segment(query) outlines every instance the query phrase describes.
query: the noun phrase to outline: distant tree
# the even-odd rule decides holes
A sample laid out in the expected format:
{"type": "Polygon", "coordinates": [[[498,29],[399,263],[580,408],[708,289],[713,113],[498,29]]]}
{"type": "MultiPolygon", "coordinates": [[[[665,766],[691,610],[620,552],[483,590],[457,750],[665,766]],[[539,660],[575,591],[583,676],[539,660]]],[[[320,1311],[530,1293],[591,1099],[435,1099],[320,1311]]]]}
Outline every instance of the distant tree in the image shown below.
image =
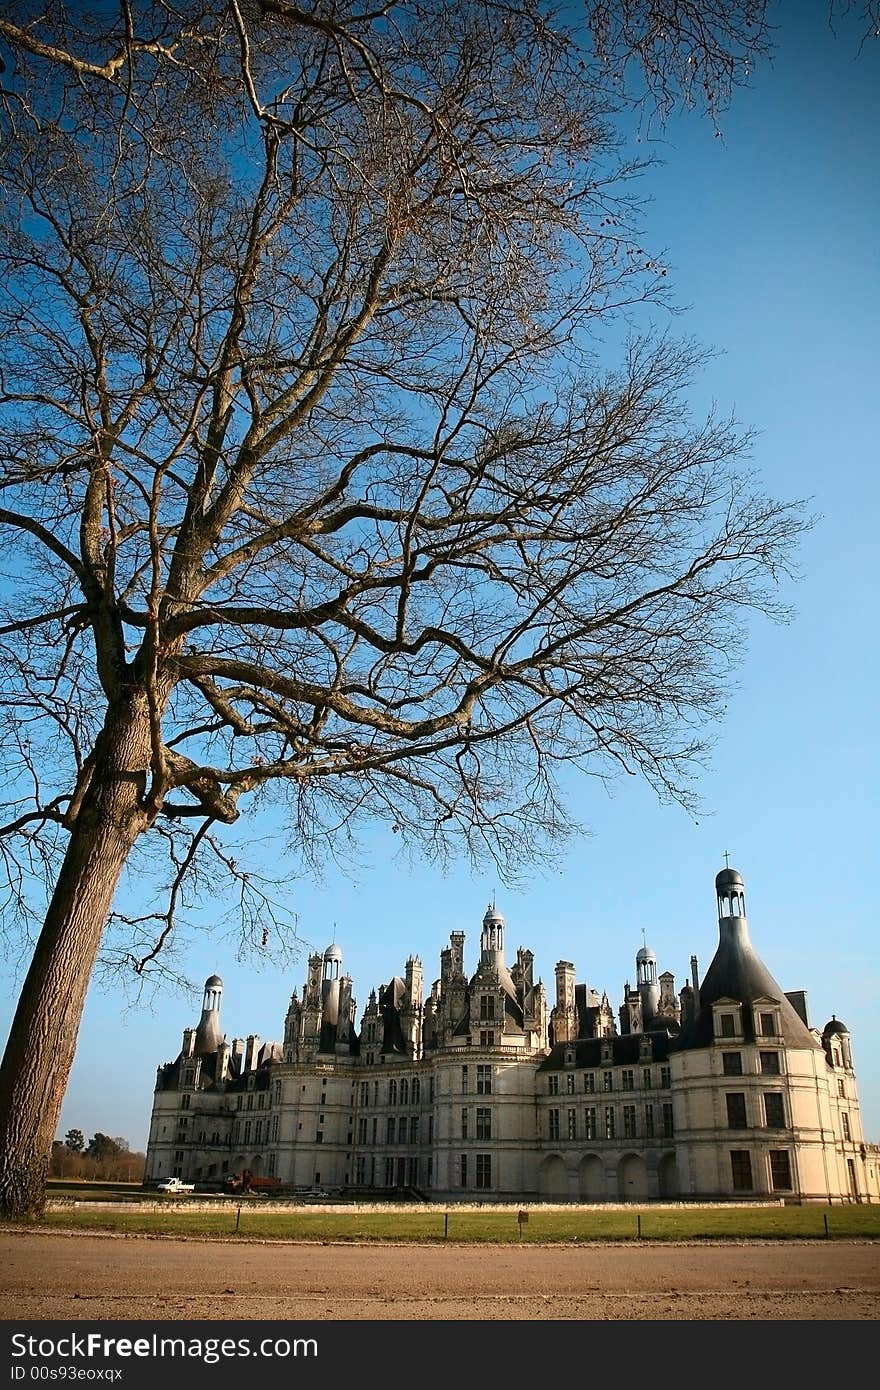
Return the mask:
{"type": "MultiPolygon", "coordinates": [[[[664,268],[641,246],[613,122],[621,64],[667,51],[671,84],[688,38],[656,25],[636,2],[588,6],[598,57],[539,0],[485,6],[466,0],[300,7],[273,0],[81,7],[24,3],[0,22],[1,180],[0,540],[7,560],[0,615],[5,823],[0,828],[11,902],[31,912],[34,869],[45,870],[49,902],[0,1068],[0,1205],[8,1217],[37,1211],[90,977],[107,927],[104,956],[144,975],[156,967],[199,872],[215,893],[221,871],[240,900],[244,937],[265,942],[270,905],[222,835],[248,802],[287,808],[292,852],[307,866],[345,850],[362,825],[384,817],[405,847],[439,857],[462,849],[511,873],[571,829],[556,781],[562,770],[635,775],[686,804],[747,611],[778,612],[773,587],[805,522],[799,509],[764,497],[741,464],[749,438],[728,420],[691,421],[683,400],[701,355],[691,344],[633,338],[616,363],[598,364],[598,336],[609,319],[664,295],[664,268]],[[142,844],[165,850],[167,899],[152,911],[116,894],[126,866],[142,889],[142,844]]],[[[762,3],[715,6],[721,54],[738,33],[750,51],[764,33],[762,3]]],[[[704,5],[671,7],[699,20],[704,5]]]]}
{"type": "Polygon", "coordinates": [[[89,1144],[87,1151],[88,1156],[101,1162],[118,1157],[122,1150],[116,1141],[103,1133],[96,1132],[89,1144]]]}
{"type": "Polygon", "coordinates": [[[65,1137],[64,1143],[67,1149],[75,1153],[79,1153],[84,1149],[85,1139],[83,1132],[78,1129],[70,1129],[67,1133],[65,1137]]]}

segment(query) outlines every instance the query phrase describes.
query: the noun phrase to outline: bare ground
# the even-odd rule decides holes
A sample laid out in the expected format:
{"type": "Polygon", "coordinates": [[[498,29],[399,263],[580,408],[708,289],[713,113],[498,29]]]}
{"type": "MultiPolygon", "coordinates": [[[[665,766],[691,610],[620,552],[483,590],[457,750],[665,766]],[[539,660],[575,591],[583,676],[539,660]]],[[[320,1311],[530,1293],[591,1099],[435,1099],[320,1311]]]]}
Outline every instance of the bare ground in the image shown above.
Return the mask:
{"type": "Polygon", "coordinates": [[[876,1320],[880,1314],[880,1243],[868,1241],[549,1245],[490,1246],[229,1241],[216,1241],[6,1229],[0,1232],[0,1306],[5,1320],[436,1320],[876,1320]]]}

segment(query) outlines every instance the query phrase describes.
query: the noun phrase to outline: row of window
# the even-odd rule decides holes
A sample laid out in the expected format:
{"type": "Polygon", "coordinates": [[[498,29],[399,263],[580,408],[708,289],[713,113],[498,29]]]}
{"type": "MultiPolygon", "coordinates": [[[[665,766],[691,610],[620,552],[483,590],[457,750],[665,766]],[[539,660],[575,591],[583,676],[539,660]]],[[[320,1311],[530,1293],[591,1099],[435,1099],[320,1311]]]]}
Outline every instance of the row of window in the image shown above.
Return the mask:
{"type": "Polygon", "coordinates": [[[642,1137],[671,1137],[674,1133],[672,1102],[662,1102],[658,1108],[652,1103],[643,1105],[640,1115],[636,1105],[622,1105],[619,1120],[615,1106],[598,1107],[587,1106],[580,1112],[575,1106],[565,1110],[565,1128],[563,1132],[561,1110],[555,1107],[547,1110],[548,1138],[553,1143],[563,1139],[593,1141],[602,1137],[606,1139],[642,1137]],[[617,1128],[622,1122],[622,1130],[617,1128]]]}
{"type": "MultiPolygon", "coordinates": [[[[783,1094],[779,1092],[766,1092],[762,1094],[762,1125],[766,1128],[777,1129],[786,1128],[785,1106],[783,1094]]],[[[748,1117],[745,1093],[729,1092],[726,1096],[727,1120],[729,1129],[745,1129],[750,1127],[748,1117]]]]}
{"type": "MultiPolygon", "coordinates": [[[[718,1035],[722,1038],[732,1038],[742,1033],[741,1010],[734,1012],[721,1012],[718,1016],[719,1030],[718,1035]]],[[[773,1037],[778,1035],[776,1016],[773,1012],[758,1011],[755,1017],[755,1032],[758,1037],[773,1037]]]]}
{"type": "MultiPolygon", "coordinates": [[[[420,1160],[417,1156],[388,1156],[379,1161],[382,1165],[379,1171],[384,1175],[384,1187],[420,1186],[421,1178],[420,1160]]],[[[377,1160],[374,1156],[358,1156],[355,1161],[355,1183],[359,1186],[374,1186],[378,1185],[377,1160]]],[[[432,1164],[429,1158],[427,1183],[430,1187],[432,1179],[432,1164]]]]}
{"type": "MultiPolygon", "coordinates": [[[[722,1066],[724,1075],[744,1075],[742,1052],[734,1051],[725,1051],[722,1055],[722,1066]]],[[[780,1075],[780,1064],[779,1053],[775,1051],[759,1051],[760,1074],[771,1075],[780,1075]]]]}
{"type": "MultiPolygon", "coordinates": [[[[605,1070],[601,1073],[602,1081],[601,1089],[606,1093],[617,1089],[624,1091],[636,1090],[636,1068],[622,1068],[617,1072],[605,1070]],[[615,1088],[615,1074],[618,1084],[615,1088]]],[[[595,1072],[582,1072],[582,1088],[585,1093],[594,1093],[597,1089],[595,1072]]],[[[641,1089],[647,1090],[654,1089],[654,1070],[650,1067],[641,1068],[641,1089]]],[[[659,1068],[659,1088],[668,1089],[671,1084],[671,1068],[665,1065],[659,1068]]],[[[552,1073],[548,1078],[548,1094],[557,1095],[561,1093],[561,1076],[552,1073]]],[[[567,1072],[564,1077],[566,1094],[576,1094],[576,1074],[567,1072]]]]}
{"type": "Polygon", "coordinates": [[[255,1123],[249,1120],[242,1121],[236,1121],[233,1132],[233,1142],[237,1145],[242,1142],[246,1147],[252,1142],[258,1146],[265,1141],[274,1142],[278,1139],[279,1118],[276,1114],[271,1120],[271,1127],[269,1120],[257,1120],[255,1123]]]}
{"type": "MultiPolygon", "coordinates": [[[[784,1150],[771,1150],[769,1154],[770,1186],[772,1191],[790,1191],[792,1187],[791,1167],[789,1151],[784,1150]]],[[[752,1167],[752,1156],[749,1150],[734,1150],[730,1151],[732,1184],[734,1191],[754,1191],[752,1167]]]]}
{"type": "MultiPolygon", "coordinates": [[[[419,1077],[407,1078],[389,1078],[385,1090],[385,1104],[393,1105],[421,1104],[421,1081],[419,1077]]],[[[380,1105],[380,1082],[376,1080],[372,1082],[365,1081],[359,1082],[359,1106],[363,1108],[380,1105]]],[[[433,1076],[428,1079],[428,1103],[434,1103],[434,1080],[433,1076]]]]}

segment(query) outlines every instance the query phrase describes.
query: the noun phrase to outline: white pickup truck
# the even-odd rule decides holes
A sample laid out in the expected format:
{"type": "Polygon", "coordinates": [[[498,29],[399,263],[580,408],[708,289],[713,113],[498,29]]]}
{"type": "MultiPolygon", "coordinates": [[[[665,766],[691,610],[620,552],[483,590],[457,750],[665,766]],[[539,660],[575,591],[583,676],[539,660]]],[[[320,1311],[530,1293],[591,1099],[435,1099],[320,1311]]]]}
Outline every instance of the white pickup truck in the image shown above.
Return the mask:
{"type": "Polygon", "coordinates": [[[174,1177],[170,1177],[158,1183],[157,1188],[159,1192],[171,1194],[184,1193],[190,1193],[194,1191],[195,1183],[185,1183],[180,1178],[174,1177]]]}

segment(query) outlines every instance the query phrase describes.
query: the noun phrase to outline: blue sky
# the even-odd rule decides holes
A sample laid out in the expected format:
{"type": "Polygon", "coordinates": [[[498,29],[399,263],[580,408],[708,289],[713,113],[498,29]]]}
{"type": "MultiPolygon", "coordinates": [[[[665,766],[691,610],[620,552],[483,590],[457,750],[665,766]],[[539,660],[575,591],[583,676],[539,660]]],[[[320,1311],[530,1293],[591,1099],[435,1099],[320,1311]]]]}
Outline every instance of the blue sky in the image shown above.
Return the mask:
{"type": "MultiPolygon", "coordinates": [[[[677,118],[651,147],[666,163],[642,181],[652,200],[644,232],[651,249],[665,249],[676,298],[688,310],[673,326],[719,350],[693,397],[698,407],[713,400],[759,431],[752,459],[768,491],[782,497],[809,497],[820,519],[800,549],[801,581],[784,592],[798,612],[789,627],[755,621],[702,788],[704,808],[694,819],[629,780],[610,794],[597,780],[572,780],[567,790],[576,816],[590,828],[548,872],[524,869],[526,888],[513,893],[459,864],[446,873],[395,863],[391,830],[376,827],[349,878],[329,868],[323,884],[291,880],[289,895],[308,949],[339,941],[361,1011],[371,987],[401,972],[408,953],[421,955],[428,985],[439,973],[439,952],[453,929],[467,931],[467,968],[475,966],[482,913],[494,894],[507,919],[507,956],[528,945],[551,995],[555,961],[574,960],[578,978],[606,991],[616,1009],[644,934],[680,988],[693,952],[705,973],[717,941],[713,879],[726,851],[745,877],[753,942],[783,990],[806,989],[813,1024],[821,1028],[833,1012],[850,1026],[866,1137],[880,1143],[880,973],[877,941],[878,803],[875,519],[878,514],[880,207],[875,135],[880,126],[880,49],[875,41],[858,54],[860,29],[842,18],[831,34],[824,4],[780,6],[777,53],[721,119],[721,137],[696,113],[677,118]]],[[[156,1065],[177,1055],[182,1028],[197,1020],[200,999],[168,991],[147,1008],[130,1007],[122,993],[92,985],[60,1126],[127,1136],[133,1148],[145,1144],[156,1065]]],[[[233,943],[207,940],[186,962],[196,980],[218,970],[225,981],[223,1019],[227,1034],[279,1039],[291,989],[303,985],[305,958],[288,974],[237,963],[233,943]]],[[[0,1025],[6,1034],[20,980],[7,978],[0,996],[0,1025]]]]}

